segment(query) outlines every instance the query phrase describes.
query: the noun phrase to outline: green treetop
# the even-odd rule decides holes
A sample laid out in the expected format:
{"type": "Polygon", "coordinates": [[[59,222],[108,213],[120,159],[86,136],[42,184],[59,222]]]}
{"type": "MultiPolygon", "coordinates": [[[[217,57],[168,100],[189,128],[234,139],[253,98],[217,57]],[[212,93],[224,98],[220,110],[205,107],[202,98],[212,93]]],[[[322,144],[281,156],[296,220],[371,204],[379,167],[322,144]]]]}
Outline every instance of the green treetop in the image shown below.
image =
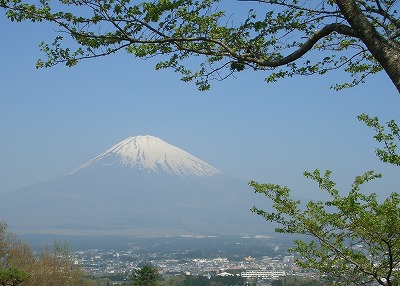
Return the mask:
{"type": "Polygon", "coordinates": [[[14,286],[18,285],[28,279],[30,275],[24,271],[11,267],[12,268],[0,269],[0,285],[5,286],[14,286]]]}
{"type": "Polygon", "coordinates": [[[135,269],[131,277],[131,285],[140,286],[155,286],[160,278],[160,276],[158,273],[158,269],[153,267],[149,265],[146,265],[141,268],[136,270],[135,269]]]}

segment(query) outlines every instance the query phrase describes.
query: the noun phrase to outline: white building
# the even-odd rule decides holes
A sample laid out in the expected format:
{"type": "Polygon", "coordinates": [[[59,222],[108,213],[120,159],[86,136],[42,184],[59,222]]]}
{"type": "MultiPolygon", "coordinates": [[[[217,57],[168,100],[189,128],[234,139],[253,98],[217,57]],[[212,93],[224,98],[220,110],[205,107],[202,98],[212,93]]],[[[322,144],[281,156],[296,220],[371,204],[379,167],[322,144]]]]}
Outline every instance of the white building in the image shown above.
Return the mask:
{"type": "Polygon", "coordinates": [[[233,276],[235,275],[227,272],[220,272],[222,273],[218,273],[217,276],[226,277],[233,276]]]}
{"type": "Polygon", "coordinates": [[[271,279],[275,279],[280,277],[285,276],[285,271],[267,270],[246,270],[246,271],[241,273],[241,276],[244,278],[252,278],[271,279]]]}

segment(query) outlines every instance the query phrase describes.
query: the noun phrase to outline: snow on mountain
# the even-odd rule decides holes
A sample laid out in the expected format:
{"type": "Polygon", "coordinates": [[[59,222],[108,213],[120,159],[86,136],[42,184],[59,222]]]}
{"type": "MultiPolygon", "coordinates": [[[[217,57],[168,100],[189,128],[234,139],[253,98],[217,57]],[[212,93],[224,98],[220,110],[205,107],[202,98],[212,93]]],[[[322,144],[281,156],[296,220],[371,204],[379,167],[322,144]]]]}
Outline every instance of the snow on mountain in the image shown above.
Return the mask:
{"type": "Polygon", "coordinates": [[[17,232],[34,233],[47,233],[107,235],[164,235],[187,234],[223,234],[260,233],[265,230],[264,220],[250,212],[250,208],[259,202],[259,198],[246,183],[226,175],[213,167],[182,150],[152,136],[138,136],[127,138],[86,163],[81,165],[65,175],[17,190],[0,195],[0,218],[6,220],[17,232]]]}
{"type": "Polygon", "coordinates": [[[218,174],[222,174],[222,172],[201,160],[182,150],[174,146],[169,144],[157,137],[146,135],[148,136],[140,136],[130,137],[113,146],[108,150],[89,161],[79,166],[65,175],[70,175],[84,168],[94,165],[112,165],[119,164],[136,169],[145,170],[149,172],[159,173],[163,171],[176,176],[185,177],[204,177],[213,176],[218,174]]]}

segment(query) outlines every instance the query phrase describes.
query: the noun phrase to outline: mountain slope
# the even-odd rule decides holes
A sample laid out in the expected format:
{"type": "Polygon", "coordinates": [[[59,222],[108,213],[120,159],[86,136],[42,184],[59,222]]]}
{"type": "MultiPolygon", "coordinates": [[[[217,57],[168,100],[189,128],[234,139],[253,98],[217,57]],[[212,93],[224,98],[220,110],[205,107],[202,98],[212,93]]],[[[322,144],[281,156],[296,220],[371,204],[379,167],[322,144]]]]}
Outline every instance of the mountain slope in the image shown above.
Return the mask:
{"type": "Polygon", "coordinates": [[[148,136],[137,136],[128,138],[63,176],[32,186],[4,194],[0,196],[0,218],[5,219],[11,227],[20,232],[79,234],[122,234],[145,235],[184,234],[211,234],[226,233],[237,234],[245,232],[259,233],[265,229],[261,219],[248,210],[257,202],[250,189],[245,183],[226,176],[220,171],[182,150],[154,137],[148,136]]]}
{"type": "Polygon", "coordinates": [[[140,136],[130,137],[113,146],[108,150],[91,160],[79,166],[67,174],[72,174],[84,168],[94,164],[106,164],[104,165],[120,164],[138,169],[144,169],[150,172],[158,173],[163,171],[177,176],[188,177],[198,177],[211,176],[222,173],[222,172],[184,151],[163,141],[159,138],[147,135],[148,136],[140,136]]]}

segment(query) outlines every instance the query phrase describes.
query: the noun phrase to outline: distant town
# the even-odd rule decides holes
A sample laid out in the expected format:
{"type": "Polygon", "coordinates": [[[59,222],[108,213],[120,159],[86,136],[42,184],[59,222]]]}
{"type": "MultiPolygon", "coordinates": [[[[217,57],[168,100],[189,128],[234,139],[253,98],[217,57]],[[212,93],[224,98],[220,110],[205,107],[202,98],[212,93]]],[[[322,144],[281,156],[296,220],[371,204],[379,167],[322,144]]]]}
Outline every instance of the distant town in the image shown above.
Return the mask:
{"type": "Polygon", "coordinates": [[[71,254],[74,264],[80,265],[89,276],[96,277],[108,277],[112,284],[106,285],[116,285],[128,280],[132,271],[144,265],[151,265],[157,268],[162,277],[168,277],[176,275],[184,275],[201,276],[209,278],[217,276],[237,276],[256,284],[247,285],[270,285],[265,283],[288,276],[295,276],[310,278],[314,278],[315,273],[302,270],[294,264],[294,256],[287,251],[294,237],[274,236],[244,236],[185,236],[149,238],[137,238],[121,240],[113,244],[109,243],[114,248],[107,248],[107,241],[98,241],[98,248],[91,248],[79,249],[79,242],[74,244],[71,254]]]}

